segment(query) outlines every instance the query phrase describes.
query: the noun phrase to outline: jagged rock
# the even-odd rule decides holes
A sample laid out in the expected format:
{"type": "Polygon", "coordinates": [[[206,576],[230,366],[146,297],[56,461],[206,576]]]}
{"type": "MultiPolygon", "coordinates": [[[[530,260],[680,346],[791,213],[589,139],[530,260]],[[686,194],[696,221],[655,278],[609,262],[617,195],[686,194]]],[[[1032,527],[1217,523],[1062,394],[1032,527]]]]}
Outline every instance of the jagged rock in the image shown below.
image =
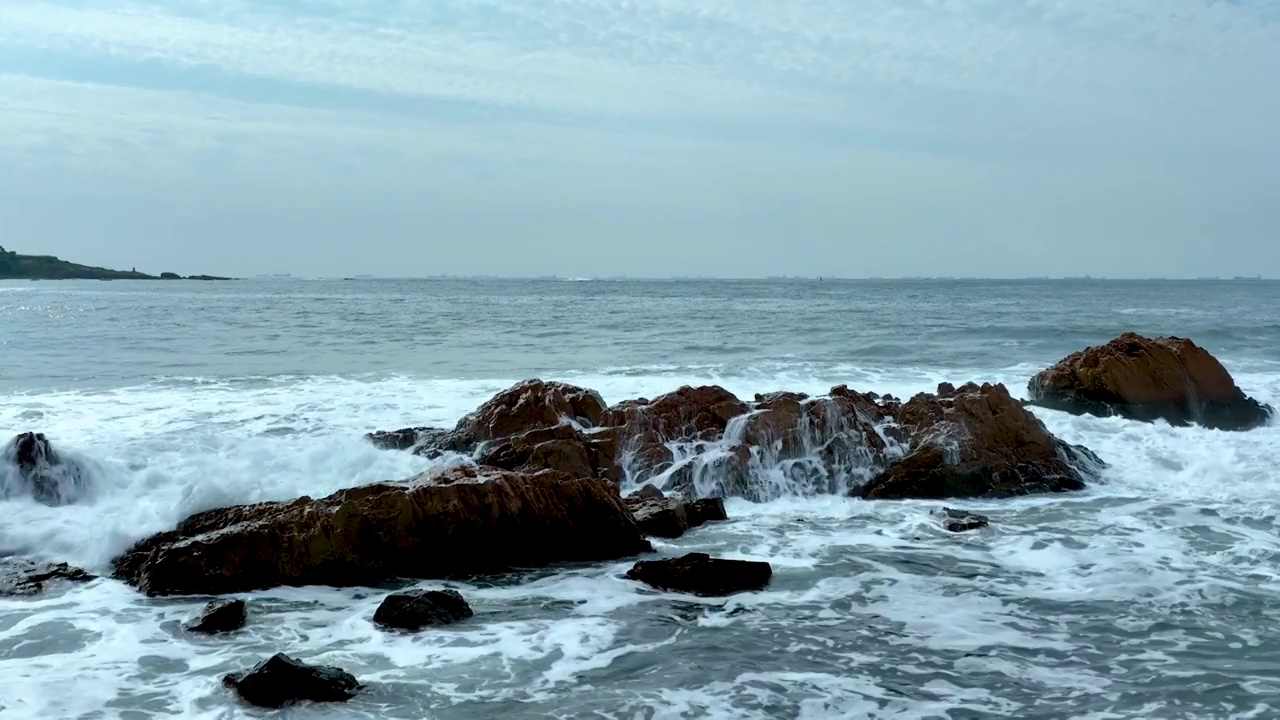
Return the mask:
{"type": "Polygon", "coordinates": [[[150,595],[201,594],[217,595],[280,586],[330,585],[339,586],[373,585],[394,578],[443,578],[542,566],[559,562],[618,559],[650,550],[612,482],[545,471],[529,475],[475,466],[461,466],[426,474],[398,483],[382,483],[342,490],[319,500],[308,497],[207,511],[184,520],[176,529],[143,539],[114,561],[116,576],[150,595]]]}
{"type": "Polygon", "coordinates": [[[416,427],[390,431],[377,431],[366,434],[365,439],[378,448],[388,450],[410,450],[420,445],[430,444],[432,440],[446,435],[448,431],[437,428],[425,427],[416,427]]]}
{"type": "Polygon", "coordinates": [[[688,531],[709,522],[728,520],[722,499],[712,498],[689,502],[679,497],[643,497],[637,494],[627,498],[625,502],[632,513],[642,533],[648,536],[669,539],[679,538],[688,531]]]}
{"type": "Polygon", "coordinates": [[[665,497],[664,492],[654,485],[650,484],[646,484],[635,493],[631,498],[648,499],[661,499],[665,497]]]}
{"type": "Polygon", "coordinates": [[[619,457],[628,457],[634,480],[647,479],[669,468],[673,459],[665,443],[669,441],[712,441],[722,437],[730,420],[747,412],[750,407],[720,386],[684,387],[650,401],[644,399],[625,401],[608,409],[601,421],[602,425],[620,427],[619,457]]]}
{"type": "Polygon", "coordinates": [[[22,495],[29,495],[37,501],[50,506],[59,506],[73,503],[79,499],[87,487],[86,472],[76,461],[57,452],[43,433],[25,432],[14,437],[0,452],[0,498],[22,495]]]}
{"type": "Polygon", "coordinates": [[[462,595],[453,590],[434,591],[416,590],[392,594],[385,598],[374,615],[374,622],[384,627],[415,632],[429,626],[452,624],[473,617],[473,611],[462,595]]]}
{"type": "Polygon", "coordinates": [[[542,470],[553,470],[579,477],[601,477],[617,481],[621,479],[621,470],[616,464],[613,454],[612,435],[588,435],[566,424],[552,427],[532,430],[525,433],[484,444],[479,450],[477,460],[479,464],[520,472],[536,472],[542,470]]]}
{"type": "Polygon", "coordinates": [[[52,586],[65,583],[81,583],[95,580],[96,576],[66,563],[46,563],[18,557],[0,558],[0,597],[15,597],[36,595],[44,592],[52,586]]]}
{"type": "Polygon", "coordinates": [[[940,514],[943,528],[950,532],[957,533],[975,530],[987,527],[990,519],[980,514],[949,508],[943,508],[940,514]]]}
{"type": "Polygon", "coordinates": [[[1231,376],[1216,358],[1189,339],[1174,337],[1149,338],[1133,333],[1126,333],[1104,345],[1091,347],[1070,355],[1032,378],[1028,387],[1031,403],[1076,414],[1115,415],[1145,421],[1163,419],[1174,425],[1200,424],[1206,427],[1225,430],[1246,430],[1266,424],[1274,409],[1244,395],[1231,376]]]}
{"type": "Polygon", "coordinates": [[[628,578],[642,582],[658,589],[707,596],[722,596],[764,588],[769,584],[772,574],[771,564],[764,562],[712,558],[704,553],[692,553],[674,559],[639,561],[627,574],[628,578]]]}
{"type": "Polygon", "coordinates": [[[256,666],[247,673],[228,675],[223,678],[224,684],[238,693],[243,700],[252,705],[268,708],[279,708],[301,701],[324,702],[345,702],[354,697],[361,687],[355,677],[340,668],[325,666],[310,666],[283,654],[277,654],[256,666]]]}
{"type": "Polygon", "coordinates": [[[1078,490],[1085,486],[1086,459],[1097,459],[1084,448],[1074,448],[1052,436],[1040,421],[1011,396],[1003,385],[969,383],[945,397],[921,393],[902,405],[897,418],[911,435],[910,454],[893,462],[857,492],[867,499],[1005,497],[1024,494],[1078,490]]]}
{"type": "Polygon", "coordinates": [[[198,617],[186,626],[188,631],[207,634],[217,634],[231,632],[242,628],[247,620],[247,610],[245,601],[241,599],[214,600],[207,605],[198,617]]]}

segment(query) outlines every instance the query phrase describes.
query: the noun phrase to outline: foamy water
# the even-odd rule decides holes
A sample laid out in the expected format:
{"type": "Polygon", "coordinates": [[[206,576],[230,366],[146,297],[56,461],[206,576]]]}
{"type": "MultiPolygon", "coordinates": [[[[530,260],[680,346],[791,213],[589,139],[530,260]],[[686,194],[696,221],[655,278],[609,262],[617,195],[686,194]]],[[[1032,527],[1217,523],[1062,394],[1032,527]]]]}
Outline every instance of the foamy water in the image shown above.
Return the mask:
{"type": "MultiPolygon", "coordinates": [[[[766,591],[713,600],[656,592],[624,579],[629,562],[562,567],[479,583],[417,583],[458,588],[477,611],[468,622],[414,635],[386,633],[370,621],[386,589],[287,588],[252,593],[248,628],[226,637],[194,637],[181,629],[208,598],[149,598],[106,578],[35,598],[0,600],[0,718],[489,718],[493,717],[720,718],[1266,718],[1280,716],[1280,426],[1235,434],[1034,411],[1062,439],[1088,446],[1110,463],[1104,477],[1079,494],[947,503],[990,516],[991,528],[961,536],[944,533],[932,513],[942,502],[868,502],[830,495],[728,502],[730,520],[654,546],[664,555],[698,550],[773,563],[775,578],[766,591]],[[305,705],[276,714],[242,707],[218,682],[279,650],[309,662],[341,665],[369,687],[346,706],[305,705]]],[[[107,573],[109,560],[134,541],[197,511],[228,504],[323,494],[356,484],[407,477],[430,463],[406,453],[380,452],[360,440],[365,431],[424,424],[447,426],[510,383],[536,373],[513,356],[508,374],[431,373],[400,354],[404,373],[290,372],[210,373],[218,355],[180,344],[139,366],[127,366],[111,348],[164,344],[122,337],[100,343],[106,381],[48,380],[84,359],[40,370],[32,360],[69,354],[79,338],[64,325],[65,344],[49,337],[35,350],[0,335],[26,379],[0,391],[0,430],[38,430],[89,467],[92,483],[79,504],[51,508],[20,496],[0,501],[0,550],[33,554],[107,573]],[[198,376],[156,370],[195,352],[198,376]]],[[[789,316],[754,317],[766,357],[715,362],[697,351],[671,351],[667,362],[600,365],[575,357],[569,344],[543,377],[597,388],[609,402],[662,393],[683,384],[718,383],[742,397],[782,389],[824,394],[835,383],[905,397],[944,381],[1003,380],[1017,395],[1046,358],[1018,334],[934,357],[943,340],[910,354],[840,361],[804,327],[788,335],[789,316]]],[[[1275,324],[1262,316],[1222,355],[1247,393],[1280,406],[1280,367],[1249,337],[1275,324]]],[[[1119,316],[1169,317],[1168,308],[1147,297],[1107,306],[1119,316]]],[[[724,347],[744,345],[750,331],[723,326],[724,347]]],[[[121,298],[92,296],[83,306],[116,308],[121,298]]],[[[899,320],[900,336],[935,332],[899,320]]],[[[529,307],[491,323],[508,329],[529,307]]],[[[578,292],[608,283],[557,283],[578,292]]],[[[217,337],[214,324],[191,335],[217,337]]],[[[22,307],[57,305],[46,297],[22,307]]]]}

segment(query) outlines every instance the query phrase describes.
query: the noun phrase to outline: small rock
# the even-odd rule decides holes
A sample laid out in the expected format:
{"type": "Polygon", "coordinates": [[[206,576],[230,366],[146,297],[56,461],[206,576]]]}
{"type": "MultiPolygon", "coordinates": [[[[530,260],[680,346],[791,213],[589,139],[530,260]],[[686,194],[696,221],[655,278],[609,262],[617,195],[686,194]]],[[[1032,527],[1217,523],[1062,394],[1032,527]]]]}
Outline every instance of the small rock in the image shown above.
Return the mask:
{"type": "Polygon", "coordinates": [[[200,616],[187,625],[187,630],[198,633],[215,634],[229,632],[242,628],[246,624],[247,614],[245,601],[240,599],[216,600],[209,603],[202,612],[200,616]]]}
{"type": "Polygon", "coordinates": [[[260,707],[278,708],[300,701],[327,702],[344,702],[351,699],[361,687],[354,676],[336,667],[307,665],[283,654],[276,654],[256,666],[247,673],[228,675],[223,679],[224,685],[236,691],[244,701],[260,707]]]}
{"type": "Polygon", "coordinates": [[[723,498],[705,498],[686,505],[686,512],[690,528],[698,527],[708,522],[728,521],[728,517],[724,505],[723,498]]]}
{"type": "Polygon", "coordinates": [[[958,533],[980,529],[989,526],[989,519],[985,516],[974,513],[948,508],[942,508],[942,525],[948,532],[958,533]]]}
{"type": "Polygon", "coordinates": [[[374,615],[374,622],[388,628],[416,631],[428,626],[451,624],[474,616],[473,610],[459,593],[453,590],[433,591],[418,590],[392,594],[384,600],[374,615]]]}
{"type": "Polygon", "coordinates": [[[0,597],[15,597],[36,595],[45,591],[51,583],[81,583],[95,580],[95,576],[83,570],[64,563],[53,564],[37,562],[22,558],[8,557],[0,559],[0,597]]]}
{"type": "Polygon", "coordinates": [[[646,499],[662,499],[666,497],[660,488],[652,484],[646,484],[631,496],[646,499]]]}
{"type": "Polygon", "coordinates": [[[689,503],[678,497],[662,497],[645,499],[639,492],[623,500],[643,535],[668,539],[680,538],[684,533],[708,522],[727,520],[722,498],[710,498],[689,503]]]}
{"type": "Polygon", "coordinates": [[[772,574],[771,565],[766,562],[735,560],[713,558],[704,553],[691,553],[679,558],[638,562],[627,574],[628,578],[642,582],[658,589],[707,596],[722,596],[764,588],[769,584],[772,574]]]}

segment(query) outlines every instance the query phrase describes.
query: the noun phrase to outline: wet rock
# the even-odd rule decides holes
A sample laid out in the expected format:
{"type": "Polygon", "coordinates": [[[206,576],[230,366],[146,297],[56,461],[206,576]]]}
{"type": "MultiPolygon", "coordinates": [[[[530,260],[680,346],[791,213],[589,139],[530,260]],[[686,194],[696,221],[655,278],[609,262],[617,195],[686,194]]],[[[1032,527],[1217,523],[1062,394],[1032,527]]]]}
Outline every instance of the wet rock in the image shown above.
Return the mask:
{"type": "Polygon", "coordinates": [[[453,590],[416,590],[388,595],[374,614],[374,622],[383,627],[414,632],[426,627],[451,624],[473,617],[473,610],[461,595],[453,590]]]}
{"type": "Polygon", "coordinates": [[[354,697],[361,687],[355,677],[340,668],[325,666],[310,666],[283,654],[276,654],[246,673],[229,675],[223,678],[224,685],[234,690],[246,702],[252,705],[268,708],[279,708],[302,701],[321,702],[345,702],[354,697]]]}
{"type": "Polygon", "coordinates": [[[654,485],[650,484],[646,484],[637,491],[632,497],[643,499],[661,499],[665,497],[664,492],[654,485]]]}
{"type": "Polygon", "coordinates": [[[188,518],[174,530],[143,539],[114,561],[115,575],[150,595],[201,594],[219,595],[280,586],[371,586],[395,578],[443,578],[505,571],[564,562],[618,559],[650,550],[612,482],[548,471],[530,474],[463,465],[425,474],[397,483],[382,483],[342,490],[324,498],[262,503],[207,511],[188,518]]]}
{"type": "Polygon", "coordinates": [[[981,529],[989,526],[989,519],[985,516],[978,514],[950,508],[943,508],[940,514],[940,518],[943,528],[950,532],[957,533],[981,529]]]}
{"type": "Polygon", "coordinates": [[[579,477],[601,477],[617,481],[621,479],[621,469],[615,464],[610,435],[589,435],[567,424],[535,430],[482,445],[478,452],[477,463],[518,472],[535,472],[543,470],[552,470],[579,477]]]}
{"type": "Polygon", "coordinates": [[[421,427],[416,427],[390,431],[378,431],[366,434],[365,439],[376,447],[386,450],[411,450],[421,445],[428,445],[435,439],[442,437],[448,432],[439,428],[421,427]]]}
{"type": "Polygon", "coordinates": [[[708,448],[685,460],[671,470],[665,480],[667,490],[688,498],[708,498],[740,497],[755,501],[764,501],[763,489],[753,482],[752,466],[754,458],[751,447],[745,444],[737,444],[729,447],[708,448]]]}
{"type": "Polygon", "coordinates": [[[484,441],[510,437],[531,431],[556,427],[569,420],[585,427],[599,426],[607,407],[596,391],[563,383],[531,379],[517,384],[501,392],[460,420],[452,433],[449,450],[461,446],[470,448],[484,441]]]}
{"type": "Polygon", "coordinates": [[[1082,489],[1091,466],[1072,463],[1089,451],[1070,447],[1050,434],[1041,422],[1010,395],[1003,385],[968,383],[947,397],[920,393],[900,407],[898,420],[911,436],[909,454],[893,462],[857,492],[864,498],[873,499],[1004,497],[1036,493],[1072,491],[1082,489]]]}
{"type": "Polygon", "coordinates": [[[27,495],[46,505],[59,506],[73,503],[80,498],[87,486],[86,472],[76,461],[57,452],[43,433],[25,432],[14,437],[0,452],[0,498],[27,495]]]}
{"type": "Polygon", "coordinates": [[[764,562],[712,558],[706,553],[691,553],[679,558],[660,560],[639,561],[627,574],[628,578],[642,582],[658,589],[707,596],[722,596],[764,588],[769,584],[772,574],[771,564],[764,562]]]}
{"type": "Polygon", "coordinates": [[[633,515],[640,530],[644,535],[669,539],[679,538],[689,530],[699,527],[708,522],[727,520],[723,501],[717,498],[689,502],[679,497],[644,497],[635,494],[624,501],[633,515]]]}
{"type": "Polygon", "coordinates": [[[1032,378],[1027,388],[1033,404],[1077,414],[1116,415],[1143,421],[1162,419],[1174,425],[1200,424],[1206,427],[1225,430],[1246,430],[1266,424],[1274,409],[1246,396],[1218,360],[1189,339],[1174,337],[1150,338],[1133,333],[1126,333],[1103,345],[1091,347],[1070,355],[1032,378]]]}
{"type": "Polygon", "coordinates": [[[665,471],[674,459],[665,444],[671,441],[715,441],[723,436],[730,420],[747,412],[750,407],[720,386],[684,387],[649,401],[637,400],[626,401],[608,409],[601,420],[602,424],[620,428],[619,458],[625,457],[629,462],[632,479],[642,481],[665,471]]]}
{"type": "Polygon", "coordinates": [[[0,558],[0,597],[16,597],[38,595],[57,585],[68,583],[81,583],[95,580],[96,576],[66,563],[46,563],[18,557],[0,558]]]}
{"type": "Polygon", "coordinates": [[[245,601],[241,599],[212,600],[204,609],[198,617],[186,626],[188,631],[197,633],[216,634],[231,632],[242,628],[247,620],[247,610],[245,601]]]}

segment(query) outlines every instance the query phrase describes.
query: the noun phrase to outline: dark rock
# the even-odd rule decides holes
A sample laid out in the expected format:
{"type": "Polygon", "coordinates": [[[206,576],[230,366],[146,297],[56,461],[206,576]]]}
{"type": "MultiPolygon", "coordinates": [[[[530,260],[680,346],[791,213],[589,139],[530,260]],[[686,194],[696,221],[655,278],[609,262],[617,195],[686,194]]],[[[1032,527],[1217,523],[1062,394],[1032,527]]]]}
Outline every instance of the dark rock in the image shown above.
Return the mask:
{"type": "Polygon", "coordinates": [[[990,519],[982,515],[950,508],[943,508],[941,515],[942,526],[949,532],[957,533],[975,530],[987,527],[990,519]]]}
{"type": "Polygon", "coordinates": [[[215,634],[231,632],[240,629],[246,624],[247,616],[246,601],[239,599],[225,599],[212,601],[205,607],[200,616],[187,625],[187,630],[198,633],[215,634]]]}
{"type": "Polygon", "coordinates": [[[478,464],[520,472],[535,472],[543,470],[552,470],[579,477],[599,477],[617,481],[621,479],[621,471],[615,462],[610,435],[586,434],[568,424],[528,431],[522,434],[483,444],[477,453],[478,464]]]}
{"type": "Polygon", "coordinates": [[[27,432],[15,436],[0,452],[0,498],[18,495],[29,495],[39,502],[53,506],[71,504],[79,499],[87,487],[87,473],[76,461],[57,452],[43,433],[27,432]]]}
{"type": "Polygon", "coordinates": [[[429,444],[432,439],[444,436],[448,432],[439,428],[421,427],[416,427],[390,431],[378,431],[366,434],[365,439],[376,447],[386,450],[410,450],[420,445],[429,444]]]}
{"type": "Polygon", "coordinates": [[[650,484],[646,484],[637,491],[632,497],[637,497],[641,499],[663,499],[665,496],[663,492],[657,486],[650,484]]]}
{"type": "Polygon", "coordinates": [[[596,391],[563,383],[532,379],[517,384],[499,393],[473,412],[461,419],[453,432],[452,444],[472,447],[484,441],[505,438],[535,430],[553,428],[571,420],[585,427],[599,426],[607,405],[596,391]]]}
{"type": "Polygon", "coordinates": [[[324,702],[345,702],[354,697],[362,686],[353,675],[335,667],[307,665],[283,654],[277,654],[245,673],[226,676],[223,681],[226,686],[236,691],[243,700],[252,705],[268,708],[279,708],[301,701],[324,702]]]}
{"type": "Polygon", "coordinates": [[[710,522],[728,520],[722,499],[712,498],[689,502],[679,497],[646,497],[638,493],[625,499],[625,503],[635,518],[642,533],[648,536],[672,539],[680,537],[688,531],[710,522]]]}
{"type": "Polygon", "coordinates": [[[1150,338],[1132,333],[1126,333],[1104,345],[1091,347],[1071,355],[1033,377],[1027,386],[1033,404],[1077,414],[1116,415],[1143,421],[1162,419],[1174,425],[1198,424],[1220,430],[1246,430],[1266,424],[1274,409],[1244,395],[1231,376],[1216,358],[1189,339],[1174,337],[1150,338]]]}
{"type": "Polygon", "coordinates": [[[392,594],[384,599],[374,615],[374,623],[385,627],[410,631],[416,631],[429,626],[452,624],[473,617],[473,610],[461,595],[453,590],[434,591],[416,590],[392,594]]]}
{"type": "Polygon", "coordinates": [[[160,279],[165,280],[179,280],[183,279],[181,275],[174,273],[168,272],[164,272],[160,274],[160,279]]]}
{"type": "Polygon", "coordinates": [[[1035,493],[1082,490],[1089,467],[1072,463],[1083,453],[1052,436],[1040,421],[1011,396],[1003,385],[969,383],[945,398],[921,393],[900,407],[898,421],[910,432],[910,454],[893,462],[858,491],[863,498],[873,499],[1005,497],[1035,493]]]}
{"type": "Polygon", "coordinates": [[[44,592],[52,586],[65,583],[81,583],[95,580],[95,576],[83,570],[64,563],[45,563],[17,557],[0,557],[0,597],[15,597],[36,595],[44,592]]]}
{"type": "Polygon", "coordinates": [[[628,578],[642,582],[658,589],[707,596],[721,596],[764,588],[769,584],[772,574],[770,563],[713,558],[703,553],[691,553],[679,558],[638,562],[627,574],[628,578]]]}
{"type": "Polygon", "coordinates": [[[618,559],[650,550],[612,482],[548,471],[528,475],[471,465],[429,473],[398,483],[381,483],[339,491],[322,499],[304,498],[211,510],[186,519],[175,529],[142,540],[114,561],[115,575],[150,595],[201,594],[217,595],[281,586],[331,585],[342,586],[374,585],[393,578],[441,578],[507,571],[564,562],[618,559]]]}
{"type": "Polygon", "coordinates": [[[194,275],[186,277],[187,280],[202,281],[229,281],[233,278],[200,274],[201,275],[194,275]]]}
{"type": "Polygon", "coordinates": [[[723,388],[716,386],[684,387],[650,401],[638,400],[625,401],[608,409],[602,418],[601,424],[620,428],[619,459],[627,458],[633,481],[646,480],[668,469],[673,459],[665,443],[671,441],[713,441],[722,437],[730,420],[747,412],[750,407],[723,388]]]}

